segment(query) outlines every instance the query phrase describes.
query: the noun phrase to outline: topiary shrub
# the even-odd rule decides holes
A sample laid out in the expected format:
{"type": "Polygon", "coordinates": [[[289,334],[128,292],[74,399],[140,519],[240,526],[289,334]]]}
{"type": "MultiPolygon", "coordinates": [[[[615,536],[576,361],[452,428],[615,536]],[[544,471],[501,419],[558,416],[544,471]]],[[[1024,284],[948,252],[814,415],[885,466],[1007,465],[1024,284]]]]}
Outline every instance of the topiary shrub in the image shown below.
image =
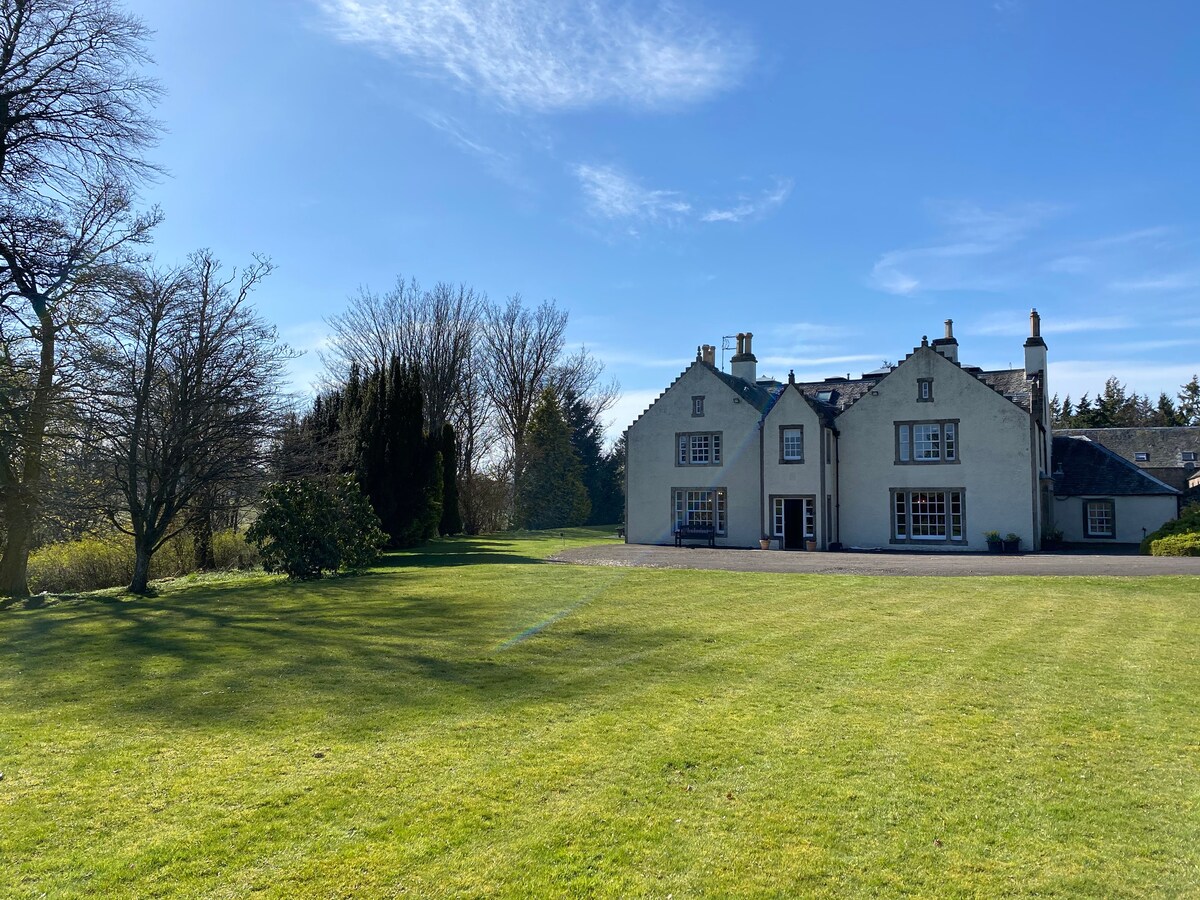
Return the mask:
{"type": "Polygon", "coordinates": [[[1167,536],[1152,541],[1150,545],[1150,556],[1200,556],[1200,533],[1187,533],[1167,536]]]}
{"type": "Polygon", "coordinates": [[[310,479],[278,483],[266,489],[262,513],[248,531],[247,539],[259,547],[264,570],[285,573],[291,579],[306,580],[320,578],[327,572],[359,571],[374,562],[387,539],[380,527],[379,519],[353,478],[345,477],[326,484],[310,479]]]}
{"type": "Polygon", "coordinates": [[[1139,552],[1143,555],[1151,555],[1151,546],[1155,541],[1168,536],[1192,533],[1200,533],[1200,503],[1193,503],[1183,508],[1178,518],[1167,522],[1157,530],[1147,535],[1141,542],[1139,552]]]}

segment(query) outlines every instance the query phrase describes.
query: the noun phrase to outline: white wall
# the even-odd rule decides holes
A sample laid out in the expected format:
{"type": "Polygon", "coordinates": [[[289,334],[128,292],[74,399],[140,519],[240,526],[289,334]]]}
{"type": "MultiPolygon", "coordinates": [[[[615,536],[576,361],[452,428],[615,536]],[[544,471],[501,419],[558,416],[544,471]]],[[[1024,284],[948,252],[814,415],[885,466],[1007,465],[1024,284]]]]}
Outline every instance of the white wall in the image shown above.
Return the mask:
{"type": "Polygon", "coordinates": [[[1156,530],[1177,515],[1177,498],[1173,495],[1133,496],[1114,496],[1097,495],[1084,497],[1070,497],[1063,500],[1055,498],[1053,506],[1054,525],[1062,531],[1064,541],[1102,545],[1118,543],[1140,543],[1144,535],[1156,530]],[[1116,538],[1088,538],[1085,533],[1083,515],[1084,503],[1091,499],[1113,500],[1116,531],[1116,538]]]}
{"type": "Polygon", "coordinates": [[[816,537],[819,547],[825,547],[830,539],[830,525],[825,520],[825,492],[832,493],[832,470],[827,468],[824,429],[820,417],[794,386],[788,386],[772,408],[766,420],[764,435],[764,484],[763,497],[765,513],[764,530],[769,534],[772,526],[770,500],[771,496],[812,496],[816,504],[816,537]],[[798,425],[803,427],[804,463],[781,463],[780,458],[780,431],[781,427],[798,425]]]}
{"type": "Polygon", "coordinates": [[[627,540],[631,543],[660,544],[673,543],[673,491],[677,488],[727,488],[728,534],[717,537],[717,546],[756,547],[761,534],[759,489],[760,479],[759,410],[739,396],[704,364],[695,363],[627,431],[627,540]],[[722,432],[722,464],[718,466],[677,466],[677,434],[681,432],[722,432]],[[692,416],[692,397],[705,396],[705,414],[701,418],[692,416]]]}
{"type": "Polygon", "coordinates": [[[990,530],[1021,535],[1024,548],[1034,547],[1039,528],[1029,414],[930,348],[921,348],[837,419],[841,437],[841,541],[846,546],[939,551],[984,549],[983,532],[990,530]],[[892,543],[891,488],[964,489],[964,539],[963,543],[931,542],[892,543]],[[895,425],[898,421],[958,419],[958,463],[896,464],[895,425]],[[933,378],[933,402],[918,402],[918,378],[933,378]]]}

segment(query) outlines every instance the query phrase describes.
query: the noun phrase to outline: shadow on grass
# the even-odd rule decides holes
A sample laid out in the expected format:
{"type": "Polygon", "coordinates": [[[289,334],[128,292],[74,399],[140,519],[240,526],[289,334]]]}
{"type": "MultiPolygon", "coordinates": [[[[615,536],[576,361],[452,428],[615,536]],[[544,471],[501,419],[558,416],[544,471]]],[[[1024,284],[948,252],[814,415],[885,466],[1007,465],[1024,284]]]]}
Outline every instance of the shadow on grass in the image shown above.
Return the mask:
{"type": "Polygon", "coordinates": [[[491,540],[483,538],[457,538],[446,540],[435,541],[421,547],[390,552],[377,565],[382,568],[411,567],[449,567],[482,564],[540,564],[546,561],[538,556],[511,552],[513,540],[491,540]]]}
{"type": "MultiPolygon", "coordinates": [[[[120,721],[151,719],[170,725],[276,730],[282,722],[318,716],[325,727],[357,732],[414,712],[462,714],[552,700],[577,704],[611,689],[610,680],[631,678],[623,663],[632,653],[655,654],[694,637],[670,628],[577,627],[570,614],[515,644],[504,639],[534,623],[514,622],[510,605],[443,593],[445,586],[434,581],[428,592],[396,592],[396,575],[379,575],[302,584],[282,582],[199,586],[155,598],[97,597],[12,618],[0,643],[0,666],[35,688],[36,703],[52,715],[59,703],[120,721]],[[584,661],[592,674],[585,676],[570,660],[584,661]]],[[[488,555],[486,540],[465,548],[446,545],[448,561],[463,553],[488,555]]],[[[569,593],[590,591],[583,583],[565,582],[562,610],[582,601],[569,593]]]]}

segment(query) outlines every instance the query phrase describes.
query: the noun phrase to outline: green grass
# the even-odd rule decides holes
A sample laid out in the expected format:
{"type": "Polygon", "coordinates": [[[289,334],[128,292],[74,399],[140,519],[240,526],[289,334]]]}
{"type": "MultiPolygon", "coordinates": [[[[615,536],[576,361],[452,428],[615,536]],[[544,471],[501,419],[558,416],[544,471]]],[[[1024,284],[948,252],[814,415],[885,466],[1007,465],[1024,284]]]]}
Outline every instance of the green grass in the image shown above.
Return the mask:
{"type": "Polygon", "coordinates": [[[0,895],[20,897],[741,896],[1196,896],[1200,889],[1200,579],[856,578],[572,567],[545,563],[546,553],[597,536],[578,530],[565,535],[453,540],[389,557],[387,567],[360,578],[294,585],[265,576],[172,583],[151,601],[112,593],[0,611],[0,895]]]}

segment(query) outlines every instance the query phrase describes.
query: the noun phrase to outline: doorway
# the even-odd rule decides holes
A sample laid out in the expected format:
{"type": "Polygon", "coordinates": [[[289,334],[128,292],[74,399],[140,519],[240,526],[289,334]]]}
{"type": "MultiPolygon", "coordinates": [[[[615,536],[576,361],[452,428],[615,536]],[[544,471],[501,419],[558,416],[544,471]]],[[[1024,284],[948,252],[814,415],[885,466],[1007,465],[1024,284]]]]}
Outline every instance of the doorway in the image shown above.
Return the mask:
{"type": "Polygon", "coordinates": [[[782,548],[788,550],[804,550],[806,541],[815,540],[815,497],[773,497],[773,507],[775,534],[780,538],[782,548]]]}

